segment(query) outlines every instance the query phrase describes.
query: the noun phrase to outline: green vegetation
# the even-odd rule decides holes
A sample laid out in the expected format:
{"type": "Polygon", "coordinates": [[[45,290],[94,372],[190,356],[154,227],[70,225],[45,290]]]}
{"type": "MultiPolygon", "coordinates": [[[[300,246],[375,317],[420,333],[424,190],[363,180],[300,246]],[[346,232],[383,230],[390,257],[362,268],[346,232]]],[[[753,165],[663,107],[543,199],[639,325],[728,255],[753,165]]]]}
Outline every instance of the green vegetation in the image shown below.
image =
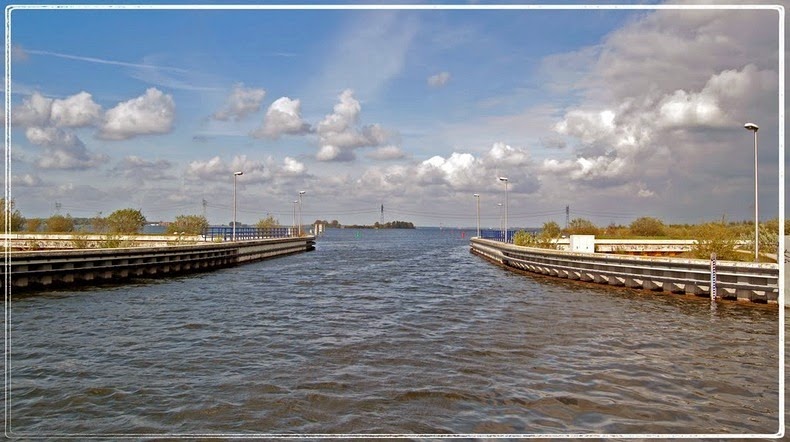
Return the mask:
{"type": "Polygon", "coordinates": [[[70,215],[63,216],[63,215],[56,214],[47,219],[45,226],[46,226],[45,231],[49,233],[64,233],[73,232],[75,229],[75,225],[74,221],[70,215]]]}
{"type": "Polygon", "coordinates": [[[709,259],[712,253],[716,253],[717,259],[722,260],[737,260],[742,256],[735,250],[738,243],[738,236],[737,231],[721,223],[706,223],[696,227],[695,238],[697,241],[696,245],[692,248],[692,253],[693,257],[701,259],[709,259]]]}
{"type": "MultiPolygon", "coordinates": [[[[685,256],[703,259],[708,259],[712,253],[716,253],[718,259],[749,261],[753,260],[754,224],[748,221],[728,222],[724,219],[713,222],[706,222],[699,224],[666,224],[659,219],[651,217],[642,217],[635,220],[628,226],[613,224],[602,229],[586,219],[578,218],[571,221],[568,229],[561,229],[554,221],[546,222],[538,233],[519,231],[514,236],[514,243],[523,246],[547,248],[557,248],[554,239],[575,234],[592,234],[601,239],[677,239],[696,240],[697,244],[685,256]]],[[[761,254],[777,255],[779,239],[779,226],[778,217],[759,224],[759,244],[761,254]]],[[[785,232],[790,234],[790,219],[785,224],[785,232]]],[[[769,261],[765,256],[761,256],[761,260],[769,261]]]]}
{"type": "Polygon", "coordinates": [[[175,221],[168,225],[166,233],[171,234],[178,234],[182,233],[192,235],[197,235],[202,233],[204,229],[209,226],[207,219],[201,215],[180,215],[175,218],[175,221]]]}
{"type": "Polygon", "coordinates": [[[632,222],[629,227],[630,233],[635,236],[646,237],[660,237],[666,235],[664,223],[658,219],[650,217],[641,217],[632,222]]]}
{"type": "Polygon", "coordinates": [[[343,228],[358,229],[415,229],[414,223],[403,221],[393,221],[382,224],[376,221],[373,225],[348,225],[342,226],[343,228]]]}
{"type": "Polygon", "coordinates": [[[405,221],[393,221],[384,223],[376,222],[371,225],[357,225],[359,224],[343,225],[336,220],[332,220],[331,222],[324,220],[316,220],[315,224],[322,224],[327,228],[338,228],[361,229],[414,229],[416,228],[413,223],[405,221]]]}
{"type": "Polygon", "coordinates": [[[279,221],[271,215],[269,215],[265,218],[261,219],[257,222],[255,226],[262,229],[273,228],[279,227],[279,221]]]}
{"type": "Polygon", "coordinates": [[[19,210],[15,208],[15,204],[13,199],[6,204],[5,198],[0,198],[0,228],[4,229],[7,221],[9,222],[9,230],[12,232],[16,232],[21,231],[25,223],[25,219],[19,210]]]}
{"type": "Polygon", "coordinates": [[[25,225],[25,230],[30,233],[35,233],[39,232],[42,228],[44,224],[43,220],[39,218],[31,218],[26,220],[25,225]]]}
{"type": "Polygon", "coordinates": [[[600,236],[601,230],[597,226],[590,221],[586,219],[580,218],[576,218],[571,220],[568,227],[565,231],[566,234],[571,235],[593,235],[600,236]]]}
{"type": "Polygon", "coordinates": [[[115,234],[134,234],[139,232],[145,224],[146,219],[142,214],[140,210],[128,208],[116,210],[107,217],[107,224],[109,228],[109,232],[115,234]]]}
{"type": "Polygon", "coordinates": [[[555,240],[561,236],[562,232],[558,224],[552,220],[543,224],[540,232],[536,234],[522,230],[515,233],[513,237],[514,244],[523,246],[544,248],[551,249],[556,249],[557,247],[555,240]]]}

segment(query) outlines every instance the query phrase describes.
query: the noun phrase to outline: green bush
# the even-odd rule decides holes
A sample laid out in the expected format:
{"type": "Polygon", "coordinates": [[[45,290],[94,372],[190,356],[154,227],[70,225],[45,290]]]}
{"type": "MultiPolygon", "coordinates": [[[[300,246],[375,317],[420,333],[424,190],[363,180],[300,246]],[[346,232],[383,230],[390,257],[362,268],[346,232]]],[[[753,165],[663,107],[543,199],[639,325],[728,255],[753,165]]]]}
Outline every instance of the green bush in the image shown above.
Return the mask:
{"type": "Polygon", "coordinates": [[[697,242],[692,248],[692,253],[695,258],[704,259],[709,259],[712,253],[716,253],[717,259],[722,260],[737,260],[739,255],[735,250],[738,240],[738,236],[734,230],[723,224],[719,223],[708,223],[700,225],[694,227],[694,238],[697,242]]]}
{"type": "Polygon", "coordinates": [[[175,234],[182,233],[193,235],[197,235],[202,233],[204,228],[208,228],[209,224],[206,218],[201,215],[180,215],[176,217],[174,222],[168,225],[167,232],[169,234],[175,234]]]}
{"type": "Polygon", "coordinates": [[[5,229],[5,225],[7,216],[8,214],[9,226],[11,232],[21,231],[25,223],[25,219],[19,210],[15,208],[15,203],[13,199],[6,205],[6,201],[5,198],[0,198],[0,229],[5,229]],[[8,213],[5,213],[7,209],[8,213]]]}
{"type": "Polygon", "coordinates": [[[129,208],[117,210],[107,217],[107,221],[110,233],[121,234],[136,234],[141,230],[145,223],[146,219],[139,210],[129,208]]]}
{"type": "Polygon", "coordinates": [[[629,227],[630,233],[635,236],[648,237],[665,236],[666,234],[664,223],[660,219],[649,217],[641,217],[632,222],[629,227]]]}
{"type": "Polygon", "coordinates": [[[279,220],[278,220],[271,215],[267,216],[267,217],[260,220],[256,223],[256,227],[259,228],[275,228],[279,226],[279,220]]]}
{"type": "Polygon", "coordinates": [[[70,215],[63,216],[63,215],[56,214],[47,219],[46,224],[46,232],[51,233],[59,233],[72,232],[74,229],[74,221],[70,215]]]}
{"type": "Polygon", "coordinates": [[[580,218],[576,218],[571,220],[568,227],[567,232],[570,235],[600,235],[600,229],[594,224],[590,221],[586,219],[580,218]]]}

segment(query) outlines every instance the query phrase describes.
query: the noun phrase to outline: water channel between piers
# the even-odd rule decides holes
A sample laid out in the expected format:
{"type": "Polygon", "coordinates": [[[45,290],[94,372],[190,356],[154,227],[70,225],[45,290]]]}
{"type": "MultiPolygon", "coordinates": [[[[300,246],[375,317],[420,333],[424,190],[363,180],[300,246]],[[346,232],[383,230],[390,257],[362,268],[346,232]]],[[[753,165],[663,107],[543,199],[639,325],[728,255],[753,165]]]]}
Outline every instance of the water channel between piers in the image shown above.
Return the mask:
{"type": "Polygon", "coordinates": [[[135,282],[121,286],[14,296],[8,308],[10,337],[8,422],[11,434],[22,437],[72,435],[132,435],[415,434],[564,434],[568,433],[685,434],[773,434],[779,430],[778,307],[734,302],[713,303],[701,297],[677,296],[512,273],[469,253],[470,231],[419,229],[410,231],[328,230],[311,252],[193,275],[135,282]]]}

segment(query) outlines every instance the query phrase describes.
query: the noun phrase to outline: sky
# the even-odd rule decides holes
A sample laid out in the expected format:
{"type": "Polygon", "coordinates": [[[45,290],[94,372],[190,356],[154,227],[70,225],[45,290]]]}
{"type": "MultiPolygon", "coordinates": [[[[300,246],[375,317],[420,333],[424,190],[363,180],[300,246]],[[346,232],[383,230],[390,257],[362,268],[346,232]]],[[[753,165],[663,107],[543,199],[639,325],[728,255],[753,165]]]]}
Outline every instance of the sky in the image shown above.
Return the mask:
{"type": "Polygon", "coordinates": [[[241,10],[63,9],[12,9],[10,52],[10,117],[4,118],[10,129],[10,193],[25,217],[48,217],[56,213],[80,217],[105,216],[119,208],[139,208],[149,221],[169,221],[180,215],[205,214],[211,224],[228,224],[233,218],[234,171],[244,172],[236,178],[237,220],[252,224],[269,215],[290,226],[300,190],[304,222],[322,219],[349,224],[401,220],[424,226],[476,226],[478,193],[482,227],[499,227],[506,201],[509,226],[534,227],[552,220],[565,226],[567,205],[571,218],[586,218],[601,226],[629,223],[644,215],[673,223],[754,219],[754,139],[743,123],[759,124],[759,208],[761,221],[779,216],[780,13],[771,9],[691,9],[443,10],[384,9],[372,10],[241,10]]]}

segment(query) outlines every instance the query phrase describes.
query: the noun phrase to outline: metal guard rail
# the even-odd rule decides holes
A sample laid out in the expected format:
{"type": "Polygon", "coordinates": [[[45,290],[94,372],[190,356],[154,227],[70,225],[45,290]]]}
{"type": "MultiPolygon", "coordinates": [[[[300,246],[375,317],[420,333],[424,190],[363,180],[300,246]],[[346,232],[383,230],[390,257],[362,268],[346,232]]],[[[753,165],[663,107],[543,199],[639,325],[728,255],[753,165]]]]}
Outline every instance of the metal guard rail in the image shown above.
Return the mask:
{"type": "MultiPolygon", "coordinates": [[[[273,238],[288,238],[297,236],[293,228],[287,227],[266,228],[248,227],[236,227],[236,240],[249,240],[273,238]]],[[[203,239],[207,241],[233,241],[233,226],[211,226],[204,229],[202,233],[203,239]]]]}

